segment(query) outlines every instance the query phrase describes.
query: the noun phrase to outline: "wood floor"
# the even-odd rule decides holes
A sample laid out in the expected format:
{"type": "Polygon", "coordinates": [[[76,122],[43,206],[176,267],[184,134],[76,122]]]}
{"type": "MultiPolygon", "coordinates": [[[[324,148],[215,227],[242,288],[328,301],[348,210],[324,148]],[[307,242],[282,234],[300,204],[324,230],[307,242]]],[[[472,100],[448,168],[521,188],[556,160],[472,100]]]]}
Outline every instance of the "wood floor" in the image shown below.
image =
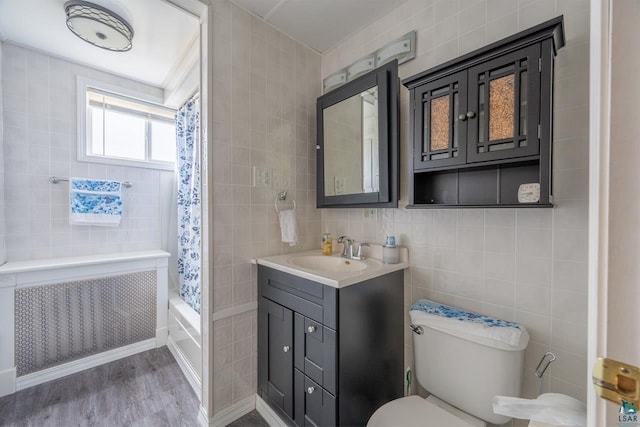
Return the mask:
{"type": "Polygon", "coordinates": [[[134,426],[138,427],[195,426],[199,405],[199,401],[167,348],[163,347],[132,356],[53,381],[26,389],[0,399],[0,426],[62,427],[81,426],[134,426]]]}

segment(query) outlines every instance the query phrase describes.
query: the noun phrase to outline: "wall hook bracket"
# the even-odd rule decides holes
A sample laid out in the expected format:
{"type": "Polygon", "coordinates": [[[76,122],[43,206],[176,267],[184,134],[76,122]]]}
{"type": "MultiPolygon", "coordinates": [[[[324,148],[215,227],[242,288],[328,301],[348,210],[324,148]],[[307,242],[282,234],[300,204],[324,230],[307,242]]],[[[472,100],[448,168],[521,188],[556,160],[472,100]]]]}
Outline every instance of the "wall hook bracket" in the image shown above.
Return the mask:
{"type": "Polygon", "coordinates": [[[556,356],[554,353],[550,352],[546,352],[542,357],[535,370],[534,375],[539,378],[543,378],[542,377],[552,362],[556,360],[556,356]],[[541,367],[546,360],[546,363],[542,369],[541,368],[541,367]]]}

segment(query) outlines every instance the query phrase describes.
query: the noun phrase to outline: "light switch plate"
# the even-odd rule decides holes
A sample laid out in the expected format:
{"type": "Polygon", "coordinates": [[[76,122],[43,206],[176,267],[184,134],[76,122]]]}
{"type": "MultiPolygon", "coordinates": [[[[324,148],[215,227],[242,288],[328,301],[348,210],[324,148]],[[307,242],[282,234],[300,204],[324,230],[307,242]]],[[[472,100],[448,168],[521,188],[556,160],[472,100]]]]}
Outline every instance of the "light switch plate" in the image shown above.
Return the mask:
{"type": "Polygon", "coordinates": [[[272,183],[273,172],[271,168],[262,168],[254,166],[253,169],[253,187],[271,187],[272,183]]]}
{"type": "Polygon", "coordinates": [[[540,183],[527,183],[519,185],[518,194],[518,203],[535,203],[539,202],[540,198],[540,183]]]}

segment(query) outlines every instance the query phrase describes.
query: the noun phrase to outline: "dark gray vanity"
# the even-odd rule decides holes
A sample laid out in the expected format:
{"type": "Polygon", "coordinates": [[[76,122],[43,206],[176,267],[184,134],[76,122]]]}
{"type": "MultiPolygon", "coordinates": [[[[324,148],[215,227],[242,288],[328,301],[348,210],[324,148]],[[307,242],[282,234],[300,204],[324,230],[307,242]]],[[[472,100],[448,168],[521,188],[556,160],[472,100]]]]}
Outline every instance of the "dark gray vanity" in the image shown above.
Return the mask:
{"type": "Polygon", "coordinates": [[[258,393],[286,423],[299,426],[364,426],[375,410],[386,402],[403,396],[403,280],[403,273],[401,269],[340,288],[334,287],[258,264],[259,309],[258,323],[258,393]]]}

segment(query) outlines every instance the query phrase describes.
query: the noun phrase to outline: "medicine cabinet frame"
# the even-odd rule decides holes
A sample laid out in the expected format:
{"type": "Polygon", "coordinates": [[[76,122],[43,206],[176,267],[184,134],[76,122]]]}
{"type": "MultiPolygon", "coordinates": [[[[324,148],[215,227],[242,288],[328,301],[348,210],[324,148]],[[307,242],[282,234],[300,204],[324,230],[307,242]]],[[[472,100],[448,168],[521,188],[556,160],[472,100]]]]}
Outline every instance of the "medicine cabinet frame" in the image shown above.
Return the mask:
{"type": "Polygon", "coordinates": [[[316,144],[317,162],[317,208],[382,207],[398,207],[399,189],[399,87],[397,59],[325,94],[317,99],[317,140],[316,144]],[[325,195],[325,151],[324,110],[330,107],[376,86],[378,90],[378,142],[379,180],[377,192],[329,195],[325,195]]]}

